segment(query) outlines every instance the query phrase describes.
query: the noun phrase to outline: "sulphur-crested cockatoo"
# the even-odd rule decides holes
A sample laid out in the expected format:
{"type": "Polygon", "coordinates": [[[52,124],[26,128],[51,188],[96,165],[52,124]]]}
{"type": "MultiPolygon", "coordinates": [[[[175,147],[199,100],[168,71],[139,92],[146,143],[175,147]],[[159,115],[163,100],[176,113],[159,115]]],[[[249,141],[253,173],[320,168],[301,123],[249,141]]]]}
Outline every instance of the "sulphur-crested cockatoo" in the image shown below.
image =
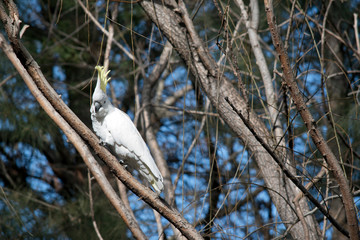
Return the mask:
{"type": "Polygon", "coordinates": [[[95,68],[98,72],[97,83],[92,98],[92,104],[90,109],[93,129],[102,143],[109,147],[112,153],[115,154],[119,161],[126,164],[130,171],[137,170],[141,176],[147,180],[159,195],[163,189],[163,178],[143,139],[135,126],[127,114],[112,105],[106,94],[106,86],[110,78],[106,78],[110,71],[106,72],[102,66],[96,66],[95,68]]]}

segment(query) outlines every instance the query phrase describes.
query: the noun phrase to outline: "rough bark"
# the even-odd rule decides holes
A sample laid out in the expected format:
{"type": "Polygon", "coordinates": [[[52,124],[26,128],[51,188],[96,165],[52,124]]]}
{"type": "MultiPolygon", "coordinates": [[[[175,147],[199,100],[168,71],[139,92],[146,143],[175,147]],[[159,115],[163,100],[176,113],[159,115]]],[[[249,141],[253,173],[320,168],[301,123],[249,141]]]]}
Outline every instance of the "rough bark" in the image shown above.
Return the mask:
{"type": "MultiPolygon", "coordinates": [[[[304,231],[302,226],[299,222],[292,203],[294,197],[294,188],[283,178],[283,174],[277,167],[271,157],[263,148],[249,131],[243,123],[225,100],[225,96],[234,104],[236,108],[243,112],[246,118],[253,123],[259,135],[263,137],[271,147],[275,144],[271,140],[271,135],[261,120],[253,113],[247,111],[247,104],[227,78],[219,73],[217,66],[213,58],[209,54],[202,41],[197,34],[187,13],[184,3],[180,0],[178,5],[173,1],[141,1],[140,4],[144,10],[152,20],[166,36],[180,56],[185,62],[192,74],[196,77],[200,84],[203,91],[217,110],[222,118],[234,132],[244,143],[253,154],[256,162],[261,170],[266,186],[269,190],[269,194],[283,221],[288,228],[294,239],[304,239],[304,231]]],[[[318,239],[316,229],[316,223],[311,216],[306,218],[312,235],[312,239],[318,239]]],[[[308,209],[302,209],[306,212],[308,209]]]]}
{"type": "MultiPolygon", "coordinates": [[[[63,123],[69,125],[70,129],[63,129],[66,135],[70,130],[79,135],[95,152],[107,165],[114,174],[119,179],[133,192],[172,223],[183,235],[189,239],[202,239],[202,237],[186,219],[175,209],[171,207],[155,193],[138,182],[119,162],[108,150],[99,144],[99,140],[94,134],[72,111],[63,101],[45,78],[42,73],[39,66],[21,42],[18,34],[20,21],[16,6],[13,1],[9,1],[7,5],[8,9],[11,14],[9,15],[0,1],[0,17],[4,24],[11,46],[11,48],[4,38],[0,33],[0,47],[8,51],[12,52],[17,61],[12,63],[18,69],[19,73],[24,72],[24,76],[28,78],[33,83],[32,85],[38,90],[34,97],[37,97],[40,93],[48,101],[52,108],[51,110],[53,114],[57,114],[58,118],[64,121],[56,122],[60,127],[59,123],[63,123]]],[[[77,140],[70,139],[74,145],[77,140]]]]}
{"type": "MultiPolygon", "coordinates": [[[[337,75],[335,74],[343,71],[340,66],[344,60],[344,57],[342,51],[342,44],[332,35],[325,33],[325,26],[333,32],[339,32],[340,20],[335,12],[338,7],[336,3],[331,0],[330,1],[326,1],[327,9],[325,16],[329,15],[324,20],[323,27],[322,46],[322,61],[325,72],[323,77],[325,84],[324,84],[326,92],[328,105],[326,106],[327,116],[329,123],[327,134],[327,139],[333,139],[328,143],[337,159],[348,164],[353,164],[346,153],[347,148],[344,142],[340,140],[340,137],[338,132],[338,126],[343,126],[342,118],[348,114],[351,98],[347,97],[351,89],[347,78],[343,75],[337,75]],[[334,77],[328,77],[334,74],[334,77]]],[[[337,198],[329,201],[330,211],[333,216],[335,216],[339,224],[343,225],[345,229],[349,231],[344,209],[344,205],[341,198],[337,198]]],[[[333,181],[334,177],[332,173],[329,187],[333,195],[340,195],[341,193],[337,182],[333,181]]],[[[333,234],[333,238],[339,240],[348,239],[341,232],[335,229],[333,234]]],[[[345,168],[347,177],[351,180],[351,171],[345,168]]]]}
{"type": "Polygon", "coordinates": [[[116,193],[107,179],[101,167],[92,154],[86,144],[76,132],[55,109],[44,95],[38,88],[29,74],[14,52],[11,46],[7,44],[5,39],[1,33],[0,36],[0,46],[26,83],[29,89],[41,106],[46,112],[63,131],[68,138],[73,144],[79,153],[99,184],[99,185],[109,200],[118,212],[136,239],[148,239],[141,230],[135,218],[130,214],[121,200],[116,193]]]}
{"type": "Polygon", "coordinates": [[[281,39],[279,33],[273,12],[272,6],[268,0],[264,0],[267,17],[267,21],[269,25],[273,43],[278,54],[283,72],[283,78],[288,88],[297,110],[302,118],[309,132],[309,134],[314,143],[328,165],[330,170],[339,186],[340,191],[342,195],[342,199],[344,206],[349,229],[349,235],[351,239],[359,239],[359,231],[353,196],[352,196],[349,183],[346,178],[334,153],[325,140],[320,130],[317,126],[315,120],[307,107],[302,95],[298,87],[294,77],[287,53],[286,53],[281,39]]]}

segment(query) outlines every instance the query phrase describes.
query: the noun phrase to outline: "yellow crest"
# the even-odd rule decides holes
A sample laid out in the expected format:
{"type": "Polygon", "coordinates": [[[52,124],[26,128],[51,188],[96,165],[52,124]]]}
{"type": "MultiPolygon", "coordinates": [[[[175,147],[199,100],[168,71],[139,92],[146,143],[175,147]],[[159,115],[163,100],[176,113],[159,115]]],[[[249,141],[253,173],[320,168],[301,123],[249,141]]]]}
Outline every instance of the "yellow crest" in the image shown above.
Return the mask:
{"type": "Polygon", "coordinates": [[[107,84],[110,80],[112,78],[107,78],[108,73],[109,75],[110,70],[106,72],[105,71],[103,66],[99,66],[99,65],[94,68],[98,71],[98,77],[100,80],[100,87],[102,91],[106,93],[106,88],[107,84]]]}

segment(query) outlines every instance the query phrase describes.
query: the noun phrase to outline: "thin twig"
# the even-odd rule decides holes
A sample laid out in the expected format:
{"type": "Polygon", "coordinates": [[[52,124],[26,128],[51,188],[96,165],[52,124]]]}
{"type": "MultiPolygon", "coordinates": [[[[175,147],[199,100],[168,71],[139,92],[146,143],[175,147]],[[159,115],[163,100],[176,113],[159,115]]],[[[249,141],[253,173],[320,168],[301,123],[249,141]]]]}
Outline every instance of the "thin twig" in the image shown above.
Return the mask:
{"type": "Polygon", "coordinates": [[[126,186],[117,178],[116,179],[116,180],[119,192],[120,198],[121,198],[123,202],[125,207],[127,208],[129,212],[135,220],[136,218],[133,211],[132,210],[128,199],[127,190],[126,186]]]}
{"type": "Polygon", "coordinates": [[[354,29],[356,44],[357,51],[359,56],[360,56],[360,42],[359,38],[358,25],[358,14],[356,13],[354,13],[354,29]]]}
{"type": "Polygon", "coordinates": [[[308,109],[300,91],[295,80],[288,56],[284,48],[277,26],[272,7],[269,0],[264,0],[267,20],[272,38],[272,40],[279,57],[283,71],[283,76],[286,84],[288,85],[289,91],[296,106],[304,122],[315,145],[327,163],[336,180],[339,185],[340,190],[343,195],[343,200],[347,221],[349,228],[349,232],[345,231],[341,226],[342,233],[355,240],[359,239],[359,230],[353,198],[351,194],[350,187],[348,181],[345,177],[337,159],[322,135],[320,129],[316,126],[316,122],[308,109]]]}
{"type": "Polygon", "coordinates": [[[161,222],[161,215],[157,212],[154,210],[153,211],[155,218],[155,220],[157,224],[158,236],[158,240],[165,240],[164,229],[164,228],[161,222]]]}
{"type": "MultiPolygon", "coordinates": [[[[178,169],[176,177],[174,181],[174,187],[173,191],[175,191],[176,187],[177,187],[178,181],[180,177],[187,159],[195,146],[202,132],[204,125],[205,127],[206,115],[204,115],[201,122],[199,129],[192,142],[185,156],[182,161],[180,168],[178,169]]],[[[207,98],[207,101],[205,105],[205,110],[204,110],[206,113],[210,105],[210,101],[207,98]]],[[[172,197],[170,200],[171,204],[172,202],[172,205],[175,199],[175,192],[172,193],[172,197]]]]}
{"type": "Polygon", "coordinates": [[[88,179],[89,195],[90,213],[92,219],[92,223],[95,231],[99,239],[99,240],[103,240],[103,239],[99,230],[97,226],[97,224],[95,218],[94,210],[93,205],[93,197],[92,192],[91,175],[89,169],[88,172],[88,179]]]}
{"type": "Polygon", "coordinates": [[[275,154],[273,150],[271,150],[269,146],[264,142],[262,138],[258,136],[251,124],[242,114],[241,112],[237,110],[227,97],[224,99],[228,102],[231,107],[241,119],[249,130],[254,136],[256,139],[271,156],[279,166],[284,174],[295,184],[312,203],[325,215],[334,226],[335,227],[346,236],[349,236],[349,233],[341,226],[339,224],[329,213],[311,194],[286,167],[281,159],[278,158],[275,154]]]}
{"type": "MultiPolygon", "coordinates": [[[[103,67],[104,65],[104,71],[107,72],[109,67],[109,60],[111,48],[114,37],[114,27],[112,22],[110,22],[108,28],[108,36],[105,49],[104,58],[104,62],[103,67]]],[[[115,20],[117,16],[118,12],[118,3],[116,3],[111,7],[113,8],[111,16],[112,20],[115,20]]]]}
{"type": "MultiPolygon", "coordinates": [[[[39,89],[37,85],[35,84],[33,79],[29,74],[13,51],[11,46],[7,43],[3,35],[0,33],[0,46],[19,73],[27,85],[29,89],[41,106],[52,119],[63,131],[67,137],[77,150],[84,161],[94,176],[107,197],[113,205],[129,228],[137,239],[147,239],[146,237],[137,224],[128,214],[121,201],[118,197],[108,181],[100,165],[95,159],[84,141],[72,127],[57,111],[39,89]]],[[[92,135],[97,143],[98,141],[92,133],[92,135]]],[[[63,102],[60,98],[57,102],[63,102]]],[[[107,155],[111,155],[110,153],[106,153],[107,155]]],[[[118,162],[115,158],[114,161],[118,162]]]]}
{"type": "MultiPolygon", "coordinates": [[[[71,110],[63,101],[45,78],[38,65],[31,55],[18,39],[18,32],[14,31],[13,24],[18,22],[10,20],[6,23],[7,15],[3,7],[0,11],[0,17],[4,24],[10,41],[12,42],[12,46],[9,45],[2,34],[0,34],[0,46],[4,51],[22,77],[26,82],[36,98],[39,97],[38,102],[48,110],[48,114],[70,139],[90,169],[92,169],[92,173],[98,181],[102,180],[100,176],[104,175],[100,167],[86,146],[84,140],[89,144],[103,161],[109,166],[111,171],[132,191],[171,222],[183,235],[190,239],[202,239],[201,235],[188,222],[179,212],[172,208],[167,204],[155,193],[141,184],[128,172],[125,169],[111,153],[105,148],[99,144],[99,140],[71,110]],[[87,160],[94,160],[91,163],[87,160]],[[21,56],[20,60],[17,55],[21,56]],[[96,165],[100,170],[95,168],[96,165]]],[[[115,206],[123,207],[118,203],[122,200],[115,194],[114,197],[107,196],[115,206]]],[[[131,218],[130,214],[122,218],[126,219],[128,226],[135,230],[136,222],[128,222],[131,218]]],[[[140,231],[137,235],[139,239],[144,239],[147,237],[140,231]]],[[[3,5],[0,0],[0,7],[3,5]]],[[[17,16],[15,13],[10,16],[17,16]]],[[[123,212],[127,212],[124,207],[123,212]]]]}
{"type": "Polygon", "coordinates": [[[289,20],[286,36],[284,42],[285,42],[284,47],[286,49],[288,49],[289,43],[288,44],[289,40],[292,27],[292,24],[294,16],[294,12],[295,6],[297,2],[297,0],[292,0],[292,6],[290,12],[289,20]]]}
{"type": "MultiPolygon", "coordinates": [[[[82,2],[81,0],[77,0],[78,3],[84,11],[98,28],[107,36],[109,36],[109,32],[102,26],[92,14],[85,6],[82,2]]],[[[127,55],[130,59],[136,62],[136,59],[133,54],[132,54],[124,47],[117,41],[114,38],[113,40],[114,44],[127,55]]]]}
{"type": "Polygon", "coordinates": [[[0,88],[8,81],[15,77],[17,74],[17,72],[11,74],[10,75],[3,79],[0,83],[0,88]]]}
{"type": "MultiPolygon", "coordinates": [[[[294,199],[293,201],[296,207],[296,210],[299,216],[299,218],[302,224],[305,231],[305,239],[310,239],[309,234],[309,230],[307,226],[303,212],[300,205],[300,201],[303,197],[304,196],[303,192],[300,192],[294,199]]],[[[324,160],[324,165],[316,176],[309,182],[305,185],[306,190],[310,190],[311,187],[322,178],[324,174],[328,172],[327,169],[327,165],[325,161],[324,160]]]]}

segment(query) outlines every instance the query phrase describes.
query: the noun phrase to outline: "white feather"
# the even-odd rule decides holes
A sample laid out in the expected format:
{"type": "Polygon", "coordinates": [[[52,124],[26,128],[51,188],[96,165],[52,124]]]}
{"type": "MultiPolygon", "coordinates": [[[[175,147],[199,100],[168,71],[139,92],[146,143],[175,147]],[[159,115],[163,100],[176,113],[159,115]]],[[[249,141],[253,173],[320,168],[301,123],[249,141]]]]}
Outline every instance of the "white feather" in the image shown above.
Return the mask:
{"type": "Polygon", "coordinates": [[[163,189],[163,178],[146,144],[133,123],[127,114],[116,108],[111,104],[106,94],[100,89],[100,76],[98,76],[98,81],[93,96],[92,105],[90,110],[93,128],[95,132],[99,137],[101,141],[107,144],[119,160],[124,162],[130,169],[138,171],[142,177],[146,179],[151,184],[155,191],[160,194],[163,189]]]}

